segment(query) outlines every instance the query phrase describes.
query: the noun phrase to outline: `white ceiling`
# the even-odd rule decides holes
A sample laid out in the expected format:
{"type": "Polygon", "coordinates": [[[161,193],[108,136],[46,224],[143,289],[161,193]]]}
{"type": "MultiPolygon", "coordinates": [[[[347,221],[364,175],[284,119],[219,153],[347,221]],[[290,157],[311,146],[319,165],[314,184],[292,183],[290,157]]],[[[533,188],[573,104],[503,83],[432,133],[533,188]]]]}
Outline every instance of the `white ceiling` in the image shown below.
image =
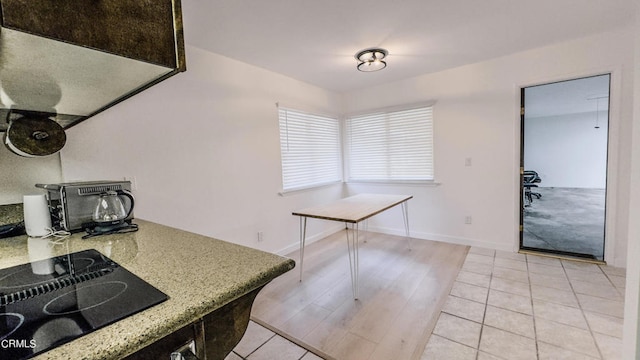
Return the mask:
{"type": "Polygon", "coordinates": [[[609,91],[610,93],[609,75],[596,76],[529,87],[525,89],[525,108],[526,118],[532,118],[591,112],[600,111],[604,111],[608,110],[609,104],[609,91]]]}
{"type": "Polygon", "coordinates": [[[389,0],[325,0],[321,1],[301,0],[182,0],[185,43],[237,60],[264,68],[332,91],[343,92],[473,63],[533,48],[581,37],[626,25],[634,21],[636,0],[389,0]],[[368,47],[382,47],[389,51],[387,68],[379,72],[363,73],[356,70],[355,52],[368,47]]]}

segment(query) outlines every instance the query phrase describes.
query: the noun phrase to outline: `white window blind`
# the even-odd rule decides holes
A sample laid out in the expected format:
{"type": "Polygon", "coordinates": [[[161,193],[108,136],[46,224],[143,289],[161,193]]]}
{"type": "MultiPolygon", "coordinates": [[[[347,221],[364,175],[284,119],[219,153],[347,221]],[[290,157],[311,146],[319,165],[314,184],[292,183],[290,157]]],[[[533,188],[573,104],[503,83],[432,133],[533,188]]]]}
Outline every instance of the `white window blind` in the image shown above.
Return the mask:
{"type": "Polygon", "coordinates": [[[349,181],[418,181],[434,179],[433,156],[433,125],[432,106],[405,110],[356,116],[347,119],[346,124],[349,164],[349,181]]]}
{"type": "Polygon", "coordinates": [[[338,119],[324,116],[314,115],[294,110],[279,107],[279,117],[283,190],[288,191],[322,185],[342,180],[341,173],[341,151],[340,128],[338,119]]]}

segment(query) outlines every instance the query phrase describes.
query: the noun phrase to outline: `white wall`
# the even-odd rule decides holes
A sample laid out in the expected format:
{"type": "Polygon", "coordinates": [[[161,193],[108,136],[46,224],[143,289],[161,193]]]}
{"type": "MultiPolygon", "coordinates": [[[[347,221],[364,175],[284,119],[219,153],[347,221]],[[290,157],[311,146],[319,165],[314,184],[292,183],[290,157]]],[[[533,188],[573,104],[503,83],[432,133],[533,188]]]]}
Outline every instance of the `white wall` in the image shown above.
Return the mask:
{"type": "MultiPolygon", "coordinates": [[[[369,109],[430,100],[438,101],[434,106],[435,146],[435,175],[439,186],[382,186],[355,184],[348,184],[349,194],[365,191],[408,193],[415,195],[415,199],[409,202],[412,236],[449,241],[513,251],[518,248],[519,184],[518,172],[520,151],[519,91],[521,87],[603,73],[612,71],[611,112],[610,174],[606,261],[622,267],[626,261],[627,201],[629,190],[630,115],[633,101],[632,92],[633,32],[628,28],[621,30],[524,52],[484,62],[349,93],[345,99],[346,112],[358,112],[369,109]],[[466,215],[472,216],[472,225],[464,225],[466,215]],[[472,158],[472,167],[465,166],[465,158],[472,158]]],[[[372,229],[401,229],[401,223],[390,214],[370,223],[372,229]]],[[[394,66],[390,56],[388,66],[394,66]]]]}
{"type": "Polygon", "coordinates": [[[640,359],[640,319],[639,315],[640,311],[640,260],[640,220],[640,185],[640,137],[640,35],[640,4],[636,4],[635,46],[634,79],[634,89],[633,94],[635,99],[632,117],[633,121],[632,136],[633,144],[630,150],[631,156],[631,181],[633,185],[629,194],[631,199],[629,209],[628,254],[626,277],[624,324],[623,349],[623,359],[640,359]]]}
{"type": "MultiPolygon", "coordinates": [[[[289,214],[295,208],[329,201],[350,193],[365,192],[409,193],[415,196],[409,203],[411,236],[511,250],[518,248],[517,231],[519,207],[519,87],[612,71],[610,177],[609,196],[607,261],[618,266],[624,266],[628,223],[630,120],[632,97],[631,65],[633,57],[631,28],[410,79],[383,86],[337,95],[276,74],[191,47],[187,49],[188,71],[164,82],[72,129],[62,157],[65,180],[136,177],[138,202],[136,216],[235,242],[277,252],[295,248],[298,237],[298,220],[289,214]],[[276,102],[308,110],[326,112],[355,112],[435,99],[435,163],[437,186],[347,185],[346,192],[339,186],[279,197],[280,173],[276,102]],[[264,231],[264,242],[256,243],[257,231],[264,231]],[[466,215],[473,216],[473,225],[463,224],[466,215]],[[465,158],[472,158],[472,167],[465,167],[465,158]]],[[[370,229],[402,234],[402,217],[390,211],[372,220],[370,229]]],[[[339,229],[339,225],[312,220],[309,234],[318,236],[339,229]]]]}
{"type": "Polygon", "coordinates": [[[35,183],[56,183],[61,181],[62,177],[62,173],[60,163],[60,156],[56,154],[48,156],[36,158],[27,158],[16,155],[6,148],[3,142],[0,146],[0,205],[18,203],[22,203],[24,194],[40,194],[45,192],[35,187],[35,183]]]}
{"type": "Polygon", "coordinates": [[[595,129],[596,111],[583,113],[549,116],[525,119],[524,164],[526,170],[535,170],[541,177],[540,187],[593,188],[603,189],[606,187],[607,148],[607,111],[599,111],[599,129],[595,129]]]}
{"type": "MultiPolygon", "coordinates": [[[[298,243],[298,219],[290,214],[295,209],[342,197],[342,186],[338,185],[310,192],[301,192],[283,197],[278,195],[281,186],[278,119],[276,101],[305,110],[332,112],[340,108],[339,98],[334,94],[283,76],[192,47],[187,47],[187,72],[179,74],[71,129],[68,133],[68,143],[62,152],[63,172],[67,181],[91,179],[121,179],[125,177],[136,177],[136,217],[254,247],[276,252],[298,243]],[[257,243],[257,231],[263,231],[264,241],[257,243]]],[[[311,235],[336,230],[336,224],[312,222],[309,230],[311,235]]]]}
{"type": "MultiPolygon", "coordinates": [[[[293,209],[338,198],[346,194],[337,186],[280,197],[276,194],[280,186],[276,101],[310,110],[352,112],[435,99],[436,173],[440,186],[348,185],[348,192],[389,192],[414,194],[415,198],[409,202],[410,222],[413,236],[514,250],[517,246],[519,128],[518,109],[520,87],[612,71],[611,118],[608,230],[614,233],[607,250],[607,261],[616,266],[625,266],[627,234],[629,239],[624,359],[637,358],[637,327],[640,244],[640,192],[640,101],[633,101],[633,82],[635,78],[635,97],[640,99],[640,24],[633,29],[605,34],[525,52],[485,62],[347,94],[344,98],[294,80],[187,46],[188,71],[164,82],[69,130],[69,142],[61,154],[65,180],[136,177],[138,205],[135,211],[138,217],[272,251],[290,248],[298,239],[298,221],[288,213],[293,209]],[[257,231],[264,231],[265,239],[261,244],[255,241],[257,231]],[[473,225],[463,225],[465,215],[473,215],[473,225]],[[633,33],[635,37],[635,76],[633,72],[633,33]],[[472,158],[472,167],[463,166],[466,157],[472,158]]],[[[396,213],[390,212],[372,221],[370,227],[399,233],[403,223],[396,213]]],[[[28,165],[1,158],[2,172],[27,169],[28,165]]],[[[325,224],[312,222],[310,232],[315,235],[336,230],[325,224]]]]}

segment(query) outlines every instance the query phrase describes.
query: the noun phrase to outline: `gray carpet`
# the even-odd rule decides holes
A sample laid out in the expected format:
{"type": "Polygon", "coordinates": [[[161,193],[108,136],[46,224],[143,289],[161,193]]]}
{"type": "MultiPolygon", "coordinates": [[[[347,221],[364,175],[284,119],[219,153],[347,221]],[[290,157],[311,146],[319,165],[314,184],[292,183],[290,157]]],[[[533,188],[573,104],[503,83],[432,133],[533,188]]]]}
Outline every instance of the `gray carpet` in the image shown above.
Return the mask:
{"type": "Polygon", "coordinates": [[[533,198],[531,205],[524,208],[524,220],[523,245],[528,247],[590,255],[599,260],[604,260],[604,237],[605,189],[551,188],[534,188],[533,190],[542,194],[540,199],[533,198]]]}

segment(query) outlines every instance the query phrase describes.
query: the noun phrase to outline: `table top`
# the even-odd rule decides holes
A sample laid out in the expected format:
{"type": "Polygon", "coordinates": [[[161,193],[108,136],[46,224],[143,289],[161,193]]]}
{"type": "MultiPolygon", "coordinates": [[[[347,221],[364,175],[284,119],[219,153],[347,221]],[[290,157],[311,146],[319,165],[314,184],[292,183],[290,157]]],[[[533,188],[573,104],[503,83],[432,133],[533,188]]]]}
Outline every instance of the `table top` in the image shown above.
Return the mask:
{"type": "Polygon", "coordinates": [[[294,211],[292,214],[298,216],[352,223],[357,223],[373,216],[381,212],[411,199],[412,195],[369,194],[359,194],[330,203],[306,208],[298,211],[294,211]]]}

